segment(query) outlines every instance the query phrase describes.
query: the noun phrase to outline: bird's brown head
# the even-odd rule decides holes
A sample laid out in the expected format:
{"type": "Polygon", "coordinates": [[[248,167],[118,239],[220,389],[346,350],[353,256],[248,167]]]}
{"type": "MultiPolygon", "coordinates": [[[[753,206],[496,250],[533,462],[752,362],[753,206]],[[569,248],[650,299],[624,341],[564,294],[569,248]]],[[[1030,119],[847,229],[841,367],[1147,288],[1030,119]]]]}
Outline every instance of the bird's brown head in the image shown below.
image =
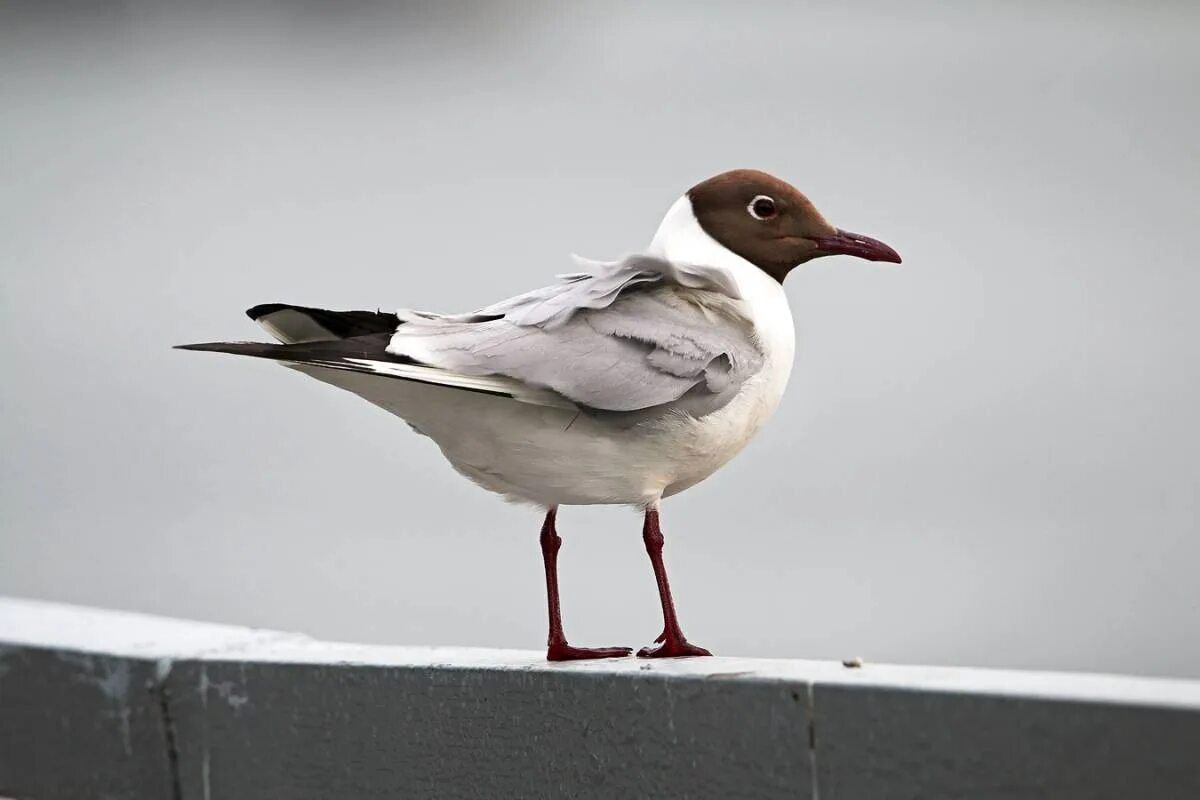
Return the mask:
{"type": "Polygon", "coordinates": [[[694,186],[688,193],[694,215],[702,228],[721,245],[757,266],[781,283],[793,268],[814,258],[838,254],[850,255],[869,260],[900,263],[901,258],[891,247],[877,240],[832,227],[804,195],[791,185],[766,173],[755,170],[736,170],[720,174],[694,186]]]}

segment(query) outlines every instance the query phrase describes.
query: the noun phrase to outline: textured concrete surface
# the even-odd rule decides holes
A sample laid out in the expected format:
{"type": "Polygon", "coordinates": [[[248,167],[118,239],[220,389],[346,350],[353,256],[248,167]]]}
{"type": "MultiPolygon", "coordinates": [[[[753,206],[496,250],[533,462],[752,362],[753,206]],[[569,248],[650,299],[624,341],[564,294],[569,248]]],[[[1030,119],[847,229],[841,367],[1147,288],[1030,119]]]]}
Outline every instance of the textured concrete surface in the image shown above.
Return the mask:
{"type": "Polygon", "coordinates": [[[901,798],[1195,798],[1200,791],[1200,682],[1106,676],[910,667],[724,658],[645,662],[634,659],[554,665],[532,652],[368,646],[319,642],[299,636],[0,598],[0,796],[20,798],[222,798],[528,797],[901,798]]]}
{"type": "Polygon", "coordinates": [[[153,662],[100,654],[18,647],[0,644],[0,797],[37,798],[171,798],[172,779],[153,662]]]}
{"type": "Polygon", "coordinates": [[[1200,721],[1196,710],[1106,702],[995,695],[974,695],[890,687],[819,686],[815,688],[817,777],[823,800],[854,800],[858,798],[1035,798],[1067,798],[1200,797],[1200,721]]]}
{"type": "Polygon", "coordinates": [[[286,786],[288,797],[530,797],[802,797],[810,785],[807,721],[802,697],[785,684],[629,674],[616,681],[603,673],[303,664],[186,663],[172,675],[172,708],[177,720],[181,785],[186,797],[266,797],[286,786]]]}

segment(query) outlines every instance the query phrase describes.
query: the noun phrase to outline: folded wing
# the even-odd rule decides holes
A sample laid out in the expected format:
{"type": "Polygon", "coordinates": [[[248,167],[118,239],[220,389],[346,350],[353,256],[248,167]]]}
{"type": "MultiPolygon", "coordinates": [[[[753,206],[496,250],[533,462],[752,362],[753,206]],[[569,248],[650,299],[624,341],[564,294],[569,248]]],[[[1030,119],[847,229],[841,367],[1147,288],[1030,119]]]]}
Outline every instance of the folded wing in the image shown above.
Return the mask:
{"type": "Polygon", "coordinates": [[[389,353],[459,374],[501,376],[553,391],[581,406],[602,411],[621,412],[639,411],[670,405],[699,416],[723,406],[762,365],[763,356],[732,282],[722,271],[680,266],[640,255],[614,264],[590,264],[591,272],[565,277],[565,283],[508,300],[469,315],[445,316],[401,311],[401,324],[387,348],[389,353]]]}

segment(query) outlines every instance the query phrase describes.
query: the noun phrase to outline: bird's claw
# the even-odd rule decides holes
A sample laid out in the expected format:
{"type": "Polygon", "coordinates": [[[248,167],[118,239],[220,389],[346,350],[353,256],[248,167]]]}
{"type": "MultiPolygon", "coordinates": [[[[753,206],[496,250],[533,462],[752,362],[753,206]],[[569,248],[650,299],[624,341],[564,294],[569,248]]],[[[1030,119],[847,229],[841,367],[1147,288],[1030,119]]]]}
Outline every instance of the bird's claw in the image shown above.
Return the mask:
{"type": "Polygon", "coordinates": [[[552,661],[568,661],[626,657],[632,654],[632,649],[627,647],[584,648],[571,646],[565,642],[555,642],[548,645],[547,660],[552,661]]]}
{"type": "Polygon", "coordinates": [[[669,639],[664,636],[655,641],[662,642],[656,646],[647,646],[639,650],[637,654],[639,658],[658,658],[681,657],[712,656],[711,652],[704,648],[691,644],[685,639],[669,639]]]}

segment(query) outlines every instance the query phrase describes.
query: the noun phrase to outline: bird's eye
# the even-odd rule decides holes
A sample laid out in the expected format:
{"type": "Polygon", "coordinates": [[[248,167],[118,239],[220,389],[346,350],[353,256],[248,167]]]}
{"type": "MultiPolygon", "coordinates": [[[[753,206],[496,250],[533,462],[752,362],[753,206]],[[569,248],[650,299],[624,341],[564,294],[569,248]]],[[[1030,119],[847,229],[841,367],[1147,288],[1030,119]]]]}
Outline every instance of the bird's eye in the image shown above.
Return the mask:
{"type": "Polygon", "coordinates": [[[759,220],[764,221],[773,218],[777,212],[775,201],[771,197],[764,195],[757,195],[747,207],[750,215],[759,220]]]}

